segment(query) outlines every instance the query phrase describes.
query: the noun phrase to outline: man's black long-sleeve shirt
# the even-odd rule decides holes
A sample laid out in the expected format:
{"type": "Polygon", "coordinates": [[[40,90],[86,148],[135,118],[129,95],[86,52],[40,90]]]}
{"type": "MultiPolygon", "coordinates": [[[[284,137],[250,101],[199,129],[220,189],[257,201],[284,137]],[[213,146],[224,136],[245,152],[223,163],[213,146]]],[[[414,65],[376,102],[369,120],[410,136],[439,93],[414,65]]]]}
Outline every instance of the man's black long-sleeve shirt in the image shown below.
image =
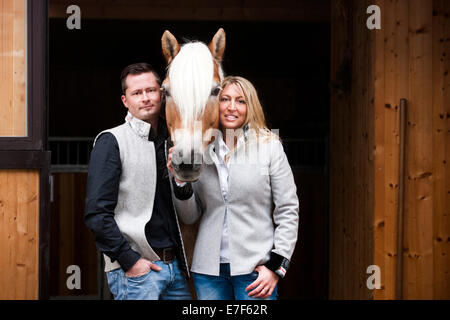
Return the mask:
{"type": "MultiPolygon", "coordinates": [[[[88,177],[85,218],[86,225],[94,232],[96,244],[99,250],[110,257],[112,261],[117,260],[125,271],[129,270],[140,258],[140,254],[131,249],[129,244],[120,231],[114,219],[114,212],[117,202],[121,171],[121,165],[119,147],[116,139],[112,133],[104,133],[99,137],[91,154],[88,177]]],[[[156,158],[157,174],[154,203],[152,217],[145,227],[145,232],[147,240],[152,248],[163,248],[177,246],[180,241],[172,202],[170,184],[166,165],[165,148],[165,141],[169,135],[164,119],[159,119],[157,133],[151,128],[149,135],[149,140],[154,142],[156,158]]]]}

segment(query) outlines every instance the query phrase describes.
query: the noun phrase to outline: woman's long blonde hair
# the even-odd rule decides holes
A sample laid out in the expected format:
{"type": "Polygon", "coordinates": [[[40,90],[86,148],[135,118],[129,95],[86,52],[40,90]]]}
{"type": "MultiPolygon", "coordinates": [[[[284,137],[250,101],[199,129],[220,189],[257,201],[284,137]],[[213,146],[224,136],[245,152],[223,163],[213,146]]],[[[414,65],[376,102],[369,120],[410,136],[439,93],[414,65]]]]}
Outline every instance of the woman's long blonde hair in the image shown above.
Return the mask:
{"type": "Polygon", "coordinates": [[[253,129],[256,133],[259,138],[261,134],[268,138],[275,138],[279,139],[278,135],[271,132],[268,128],[266,124],[264,113],[255,88],[251,82],[244,78],[239,76],[228,76],[221,82],[221,90],[219,94],[219,100],[221,96],[223,91],[228,85],[233,84],[237,85],[241,90],[244,95],[247,107],[247,112],[246,119],[242,127],[248,126],[248,128],[253,129]]]}

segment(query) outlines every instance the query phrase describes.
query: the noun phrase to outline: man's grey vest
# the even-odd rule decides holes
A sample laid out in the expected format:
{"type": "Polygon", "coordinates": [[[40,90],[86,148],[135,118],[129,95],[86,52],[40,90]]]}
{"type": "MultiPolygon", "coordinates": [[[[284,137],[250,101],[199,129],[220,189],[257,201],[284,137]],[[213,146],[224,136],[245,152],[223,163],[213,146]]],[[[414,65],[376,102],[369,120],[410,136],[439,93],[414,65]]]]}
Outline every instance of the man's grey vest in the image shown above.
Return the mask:
{"type": "MultiPolygon", "coordinates": [[[[125,123],[117,127],[103,131],[96,137],[94,143],[101,134],[108,132],[114,135],[118,143],[122,168],[119,186],[118,199],[116,207],[114,211],[114,218],[121,232],[130,245],[132,249],[140,254],[144,258],[151,261],[161,260],[148,243],[145,233],[145,226],[152,216],[157,176],[156,169],[156,159],[154,143],[148,140],[148,136],[150,131],[150,124],[133,117],[128,113],[125,123]]],[[[112,262],[108,256],[104,255],[105,263],[105,272],[120,268],[118,261],[112,262]]],[[[177,225],[180,236],[184,261],[180,263],[186,267],[187,274],[189,274],[187,266],[183,242],[177,217],[176,216],[177,225]]]]}

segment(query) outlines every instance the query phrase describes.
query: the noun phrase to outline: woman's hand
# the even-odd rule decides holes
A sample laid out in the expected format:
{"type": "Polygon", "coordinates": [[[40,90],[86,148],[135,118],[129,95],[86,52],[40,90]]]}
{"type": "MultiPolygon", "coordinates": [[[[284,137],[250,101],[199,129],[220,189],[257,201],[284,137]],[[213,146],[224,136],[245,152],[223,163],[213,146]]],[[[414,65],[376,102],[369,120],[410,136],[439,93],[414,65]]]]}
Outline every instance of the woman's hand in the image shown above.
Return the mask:
{"type": "Polygon", "coordinates": [[[172,176],[174,176],[174,170],[172,166],[172,154],[174,147],[170,147],[172,148],[169,148],[168,159],[167,167],[170,172],[171,172],[172,176]]]}
{"type": "Polygon", "coordinates": [[[184,182],[179,180],[175,177],[173,166],[172,168],[172,154],[174,147],[172,147],[169,149],[168,160],[167,167],[170,172],[174,178],[177,183],[180,184],[184,182]]]}
{"type": "Polygon", "coordinates": [[[255,267],[255,269],[258,273],[257,279],[252,283],[244,290],[249,291],[248,295],[259,298],[266,298],[271,296],[279,280],[279,276],[270,270],[266,267],[262,265],[255,267]]]}

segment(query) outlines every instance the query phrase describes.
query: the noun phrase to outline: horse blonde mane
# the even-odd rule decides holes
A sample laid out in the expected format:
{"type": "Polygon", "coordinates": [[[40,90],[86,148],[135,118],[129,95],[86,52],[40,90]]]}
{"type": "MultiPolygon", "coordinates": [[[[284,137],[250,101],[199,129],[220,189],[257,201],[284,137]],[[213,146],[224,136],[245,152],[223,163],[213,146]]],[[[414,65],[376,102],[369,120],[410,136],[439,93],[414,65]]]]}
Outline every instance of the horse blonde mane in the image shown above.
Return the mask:
{"type": "Polygon", "coordinates": [[[183,45],[179,52],[170,64],[168,72],[170,80],[170,93],[177,107],[185,128],[190,123],[192,123],[202,115],[205,107],[210,96],[213,83],[214,67],[213,57],[209,49],[204,43],[198,42],[191,42],[183,45]]]}

